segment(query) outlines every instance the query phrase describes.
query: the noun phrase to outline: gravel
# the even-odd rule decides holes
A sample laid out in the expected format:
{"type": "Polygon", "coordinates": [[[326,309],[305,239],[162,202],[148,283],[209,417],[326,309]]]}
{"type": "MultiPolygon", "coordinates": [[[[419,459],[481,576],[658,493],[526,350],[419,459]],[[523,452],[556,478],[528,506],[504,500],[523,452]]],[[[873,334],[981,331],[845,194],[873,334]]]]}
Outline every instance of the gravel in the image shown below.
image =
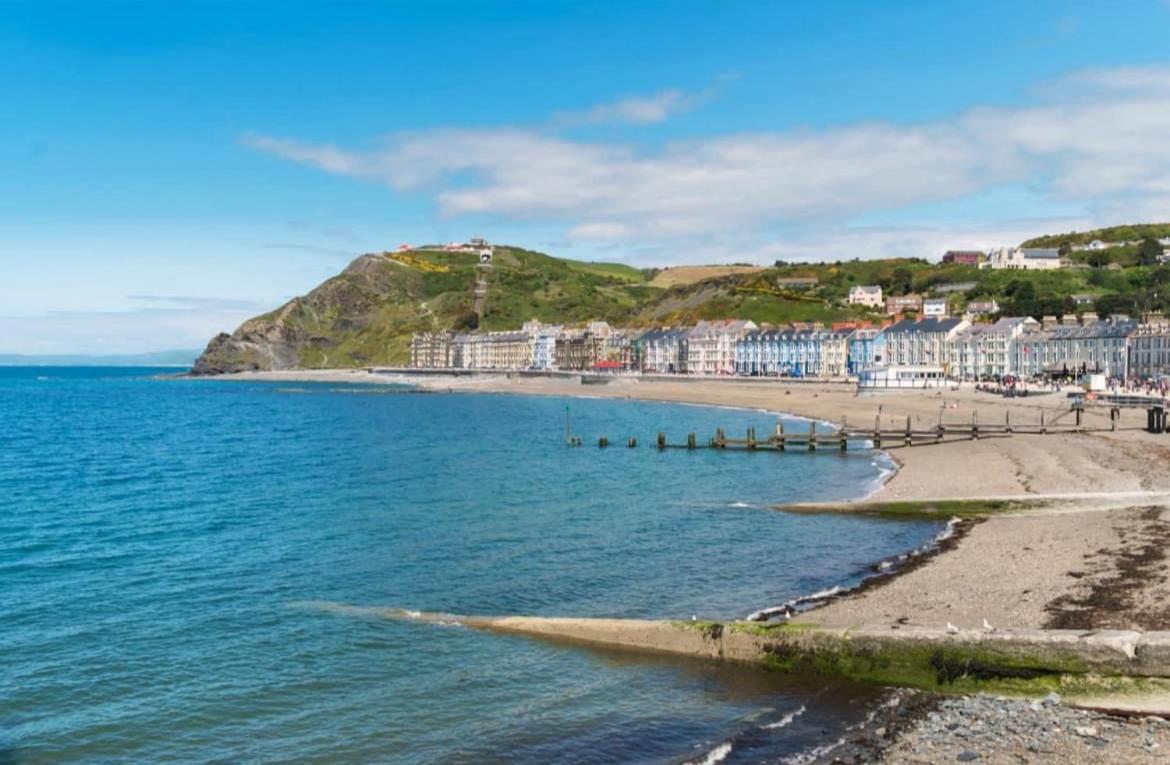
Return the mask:
{"type": "Polygon", "coordinates": [[[1170,722],[1160,717],[1118,717],[1066,706],[1058,694],[1050,694],[1042,699],[1025,700],[988,696],[944,697],[906,689],[890,690],[865,721],[849,729],[839,741],[829,742],[808,753],[785,760],[803,765],[857,765],[880,762],[895,765],[922,765],[928,763],[961,763],[991,764],[1050,763],[1054,765],[1149,764],[1170,762],[1170,722]]]}

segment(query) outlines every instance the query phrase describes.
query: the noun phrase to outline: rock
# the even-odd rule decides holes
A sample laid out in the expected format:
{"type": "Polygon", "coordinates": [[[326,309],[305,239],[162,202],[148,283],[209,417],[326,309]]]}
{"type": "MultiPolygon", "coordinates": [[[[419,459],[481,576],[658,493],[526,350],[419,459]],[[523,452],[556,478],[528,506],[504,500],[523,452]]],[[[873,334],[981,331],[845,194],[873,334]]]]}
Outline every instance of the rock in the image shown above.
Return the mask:
{"type": "Polygon", "coordinates": [[[1074,726],[1073,731],[1076,735],[1083,737],[1096,737],[1098,734],[1098,729],[1093,726],[1074,726]]]}
{"type": "Polygon", "coordinates": [[[964,751],[957,755],[957,760],[961,762],[968,762],[977,760],[981,758],[981,755],[976,752],[967,750],[969,751],[964,751]]]}
{"type": "Polygon", "coordinates": [[[1055,706],[1060,704],[1062,700],[1061,696],[1057,693],[1053,692],[1050,693],[1042,699],[1042,704],[1047,707],[1055,706]]]}

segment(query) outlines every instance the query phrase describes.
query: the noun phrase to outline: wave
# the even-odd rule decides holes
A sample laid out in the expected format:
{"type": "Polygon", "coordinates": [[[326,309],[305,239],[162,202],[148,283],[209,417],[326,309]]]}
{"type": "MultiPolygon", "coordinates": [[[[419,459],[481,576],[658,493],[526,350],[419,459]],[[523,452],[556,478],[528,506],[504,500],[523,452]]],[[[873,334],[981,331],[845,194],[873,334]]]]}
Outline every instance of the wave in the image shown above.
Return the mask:
{"type": "Polygon", "coordinates": [[[773,723],[763,725],[762,728],[769,730],[773,730],[783,728],[788,726],[798,717],[805,713],[806,708],[803,704],[798,709],[791,712],[784,716],[779,720],[773,723]]]}
{"type": "Polygon", "coordinates": [[[781,616],[788,618],[801,611],[807,610],[823,601],[857,590],[874,578],[894,575],[909,560],[934,552],[947,540],[954,536],[962,519],[953,516],[935,536],[920,546],[891,558],[881,560],[871,566],[873,574],[864,578],[855,585],[849,587],[835,586],[785,601],[781,605],[759,609],[745,617],[749,621],[766,621],[771,618],[781,616]]]}
{"type": "Polygon", "coordinates": [[[754,612],[745,618],[749,621],[764,621],[769,618],[782,615],[787,618],[801,610],[806,610],[808,606],[835,597],[852,589],[836,585],[829,588],[788,600],[778,606],[770,607],[754,612]]]}
{"type": "Polygon", "coordinates": [[[684,765],[714,765],[726,759],[733,749],[733,743],[725,741],[699,757],[685,761],[684,765]]]}

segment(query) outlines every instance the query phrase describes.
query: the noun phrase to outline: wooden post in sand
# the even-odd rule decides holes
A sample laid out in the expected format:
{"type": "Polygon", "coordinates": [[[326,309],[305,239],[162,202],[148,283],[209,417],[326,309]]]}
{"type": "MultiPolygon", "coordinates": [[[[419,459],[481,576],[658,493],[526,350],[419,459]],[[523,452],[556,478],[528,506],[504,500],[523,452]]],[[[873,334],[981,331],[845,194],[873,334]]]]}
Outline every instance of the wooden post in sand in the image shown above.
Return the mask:
{"type": "Polygon", "coordinates": [[[815,451],[817,447],[816,438],[816,421],[810,422],[810,427],[808,445],[809,451],[815,451]]]}
{"type": "Polygon", "coordinates": [[[785,437],[782,420],[778,419],[776,425],[774,439],[775,444],[779,451],[785,451],[785,437]]]}
{"type": "Polygon", "coordinates": [[[664,432],[658,432],[657,437],[657,448],[661,450],[666,448],[666,436],[664,432]]]}
{"type": "Polygon", "coordinates": [[[882,440],[881,436],[880,421],[880,414],[875,415],[874,431],[873,434],[874,448],[880,449],[882,440]]]}
{"type": "Polygon", "coordinates": [[[1005,432],[1010,433],[1012,432],[1010,417],[1010,411],[1005,411],[1005,432]]]}
{"type": "Polygon", "coordinates": [[[1046,425],[1046,421],[1045,412],[1042,410],[1040,414],[1040,434],[1047,434],[1046,425]]]}
{"type": "Polygon", "coordinates": [[[973,440],[977,440],[979,437],[977,414],[977,412],[972,411],[972,417],[971,436],[973,440]]]}
{"type": "Polygon", "coordinates": [[[909,447],[913,445],[912,438],[912,429],[911,416],[907,415],[906,419],[905,434],[905,446],[909,447]]]}

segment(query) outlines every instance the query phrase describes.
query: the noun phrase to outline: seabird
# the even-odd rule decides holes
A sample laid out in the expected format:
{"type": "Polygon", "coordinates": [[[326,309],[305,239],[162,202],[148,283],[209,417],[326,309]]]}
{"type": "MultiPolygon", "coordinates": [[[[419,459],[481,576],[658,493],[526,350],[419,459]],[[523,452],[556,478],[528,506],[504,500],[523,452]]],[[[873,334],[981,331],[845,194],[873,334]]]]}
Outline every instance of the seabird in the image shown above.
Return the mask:
{"type": "Polygon", "coordinates": [[[946,625],[946,630],[948,634],[957,634],[959,631],[959,629],[948,621],[946,625]]]}
{"type": "Polygon", "coordinates": [[[985,631],[992,632],[997,631],[984,617],[983,622],[983,628],[985,631]]]}
{"type": "Polygon", "coordinates": [[[691,620],[693,621],[697,621],[697,616],[694,614],[692,614],[691,620]]]}

